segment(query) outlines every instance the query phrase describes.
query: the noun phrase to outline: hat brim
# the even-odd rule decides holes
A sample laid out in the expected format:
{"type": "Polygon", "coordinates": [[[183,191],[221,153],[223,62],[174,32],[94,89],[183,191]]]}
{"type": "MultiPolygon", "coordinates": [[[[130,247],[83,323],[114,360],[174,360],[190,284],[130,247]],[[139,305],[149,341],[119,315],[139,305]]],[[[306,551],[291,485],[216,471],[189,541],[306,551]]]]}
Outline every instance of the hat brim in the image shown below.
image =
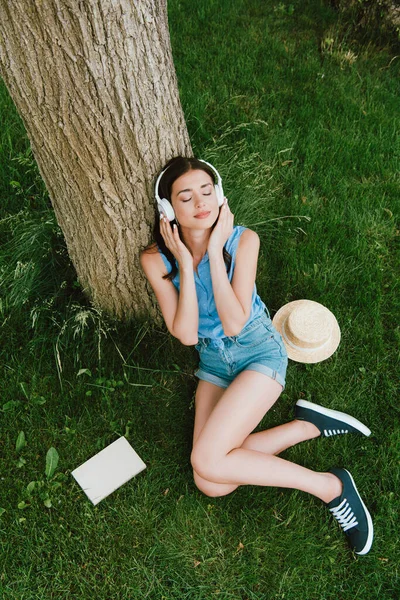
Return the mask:
{"type": "Polygon", "coordinates": [[[289,358],[294,361],[304,363],[311,364],[321,362],[329,358],[336,350],[340,344],[341,334],[339,325],[332,312],[331,314],[334,320],[334,325],[329,342],[319,349],[310,351],[309,349],[296,349],[289,345],[282,333],[283,324],[289,315],[295,308],[304,304],[308,304],[312,303],[320,307],[323,305],[313,301],[303,299],[290,302],[279,309],[272,320],[273,325],[280,333],[289,358]]]}

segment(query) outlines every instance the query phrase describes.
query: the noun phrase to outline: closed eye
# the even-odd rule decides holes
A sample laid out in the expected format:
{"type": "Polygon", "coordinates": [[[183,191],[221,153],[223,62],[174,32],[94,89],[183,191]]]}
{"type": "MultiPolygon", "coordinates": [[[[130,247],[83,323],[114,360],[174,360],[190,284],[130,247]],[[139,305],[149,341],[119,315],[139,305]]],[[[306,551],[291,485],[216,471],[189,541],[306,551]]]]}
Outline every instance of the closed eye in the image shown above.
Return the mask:
{"type": "MultiPolygon", "coordinates": [[[[187,203],[185,202],[190,202],[188,201],[192,200],[192,197],[191,197],[187,199],[183,199],[180,201],[187,203]]],[[[211,191],[207,193],[204,193],[201,195],[206,196],[211,196],[212,192],[211,191]]]]}

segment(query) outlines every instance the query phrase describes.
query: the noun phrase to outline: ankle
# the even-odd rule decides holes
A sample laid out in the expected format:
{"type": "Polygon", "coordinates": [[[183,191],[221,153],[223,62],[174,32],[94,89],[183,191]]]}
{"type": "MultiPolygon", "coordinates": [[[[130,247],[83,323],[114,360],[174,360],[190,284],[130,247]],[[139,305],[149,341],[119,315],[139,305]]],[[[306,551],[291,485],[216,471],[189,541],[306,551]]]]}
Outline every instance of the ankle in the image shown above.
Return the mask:
{"type": "Polygon", "coordinates": [[[312,423],[308,421],[297,419],[293,420],[297,425],[297,426],[301,428],[304,434],[304,440],[311,439],[321,436],[321,431],[312,423]]]}
{"type": "Polygon", "coordinates": [[[321,498],[327,504],[333,500],[341,495],[343,490],[343,485],[341,480],[337,476],[332,473],[321,473],[325,478],[324,485],[326,489],[325,489],[321,498]]]}

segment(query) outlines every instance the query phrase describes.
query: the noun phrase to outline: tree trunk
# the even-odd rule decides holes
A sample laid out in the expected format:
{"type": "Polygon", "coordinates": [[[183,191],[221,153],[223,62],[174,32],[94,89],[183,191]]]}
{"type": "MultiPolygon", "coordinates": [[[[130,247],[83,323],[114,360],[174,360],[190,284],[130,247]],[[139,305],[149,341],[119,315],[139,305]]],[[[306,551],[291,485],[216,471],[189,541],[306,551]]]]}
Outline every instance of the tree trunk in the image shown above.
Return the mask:
{"type": "Polygon", "coordinates": [[[166,0],[93,0],[86,2],[75,0],[0,0],[0,71],[25,125],[37,163],[48,190],[56,215],[81,284],[97,306],[121,318],[146,315],[157,317],[158,313],[153,296],[140,268],[139,251],[150,242],[155,212],[153,184],[155,174],[168,159],[177,154],[192,155],[191,148],[180,102],[169,37],[166,0]]]}

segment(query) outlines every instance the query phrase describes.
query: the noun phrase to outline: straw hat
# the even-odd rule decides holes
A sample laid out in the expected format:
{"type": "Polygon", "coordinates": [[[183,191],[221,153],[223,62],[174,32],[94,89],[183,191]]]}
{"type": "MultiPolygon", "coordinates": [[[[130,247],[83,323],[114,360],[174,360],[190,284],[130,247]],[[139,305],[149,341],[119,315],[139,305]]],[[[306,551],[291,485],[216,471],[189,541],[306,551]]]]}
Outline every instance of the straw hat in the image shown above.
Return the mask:
{"type": "Polygon", "coordinates": [[[317,363],[330,357],[338,347],[341,335],[339,325],[333,313],[320,303],[303,299],[290,302],[279,309],[273,319],[273,324],[282,336],[289,358],[295,361],[305,363],[317,363]]]}

